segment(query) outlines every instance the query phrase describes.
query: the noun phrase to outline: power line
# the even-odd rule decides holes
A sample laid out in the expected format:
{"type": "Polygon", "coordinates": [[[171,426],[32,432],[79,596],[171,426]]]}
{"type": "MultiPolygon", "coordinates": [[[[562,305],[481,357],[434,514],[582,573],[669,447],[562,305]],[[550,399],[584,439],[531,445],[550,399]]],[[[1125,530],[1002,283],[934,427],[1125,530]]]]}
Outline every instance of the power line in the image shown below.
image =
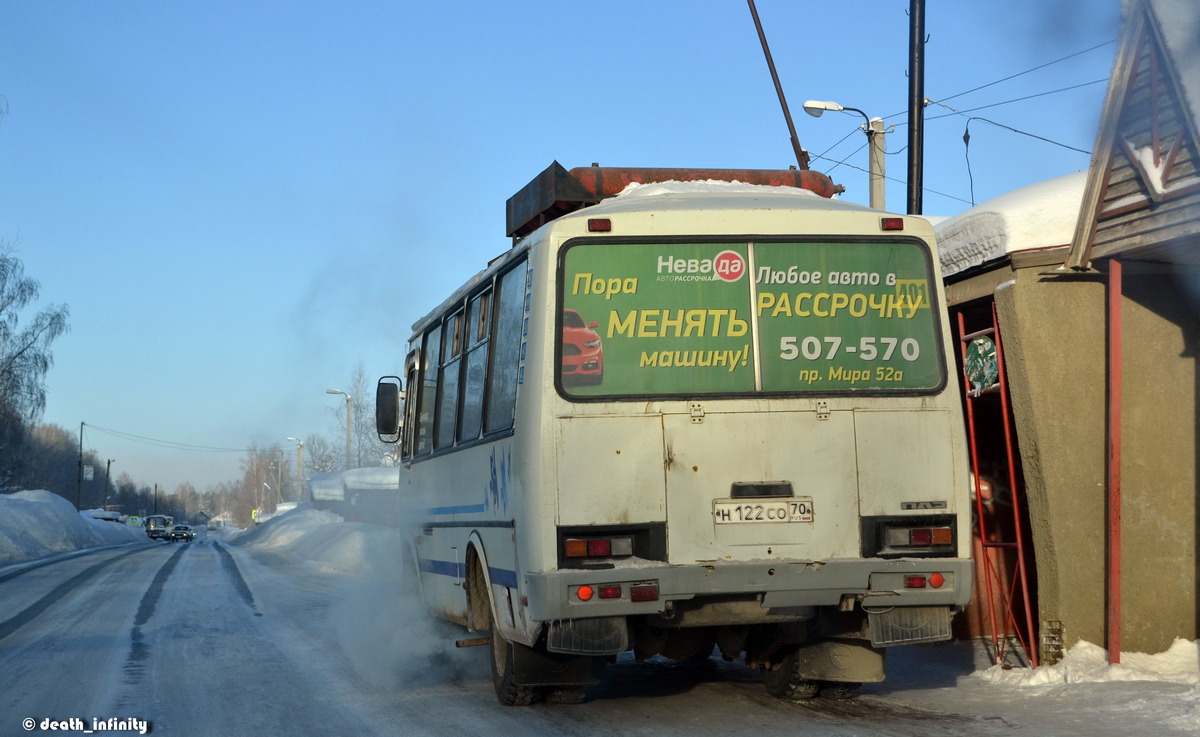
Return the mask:
{"type": "Polygon", "coordinates": [[[236,449],[198,445],[158,439],[150,438],[120,431],[84,424],[84,426],[120,438],[153,446],[169,448],[176,450],[195,452],[220,452],[243,453],[250,452],[245,448],[236,449]]]}
{"type": "MultiPolygon", "coordinates": [[[[1037,98],[1101,83],[1108,82],[1107,78],[1095,80],[1057,89],[1025,96],[1004,101],[962,110],[955,110],[946,106],[953,113],[926,118],[928,120],[934,120],[949,117],[954,114],[962,115],[968,113],[1037,98]]],[[[926,104],[941,104],[945,101],[934,101],[927,98],[926,104]]]]}
{"type": "MultiPolygon", "coordinates": [[[[973,93],[1071,59],[1115,43],[1115,38],[1025,70],[944,98],[940,101],[926,99],[925,104],[936,104],[947,108],[952,113],[930,117],[925,120],[936,120],[957,115],[967,118],[967,129],[963,136],[968,173],[971,180],[971,196],[970,200],[936,191],[924,186],[923,191],[971,205],[975,204],[973,180],[969,157],[969,124],[971,120],[979,120],[1016,133],[1087,155],[1092,152],[1081,149],[998,122],[981,117],[966,115],[972,112],[1065,92],[1105,82],[1107,78],[1091,81],[959,111],[944,104],[944,102],[973,93]]],[[[858,126],[822,152],[813,158],[833,163],[827,173],[843,165],[862,172],[867,171],[845,160],[864,149],[865,145],[858,147],[842,160],[831,159],[826,155],[860,130],[858,126]]],[[[885,116],[885,121],[907,113],[906,112],[885,116]]],[[[893,129],[908,123],[892,123],[893,129]]],[[[902,183],[891,177],[884,177],[889,181],[902,183]]],[[[896,152],[885,152],[891,155],[902,152],[904,148],[896,152]]]]}
{"type": "MultiPolygon", "coordinates": [[[[822,155],[814,155],[811,159],[818,160],[823,160],[834,164],[826,173],[842,165],[866,174],[871,174],[868,170],[844,160],[840,161],[828,158],[822,155]]],[[[938,191],[927,186],[922,189],[929,193],[968,204],[973,205],[974,203],[963,198],[938,191]]],[[[891,176],[885,175],[884,178],[887,181],[905,185],[904,181],[891,176]]],[[[851,156],[865,148],[865,144],[849,154],[851,156]]],[[[898,151],[893,153],[901,153],[907,146],[898,151]]]]}
{"type": "MultiPolygon", "coordinates": [[[[957,98],[1016,78],[1024,75],[1059,63],[1114,43],[1114,38],[1097,45],[1086,49],[1037,66],[979,86],[971,89],[942,98],[943,102],[957,98]]],[[[907,110],[886,116],[884,120],[907,114],[907,110]]],[[[1008,104],[1006,103],[995,103],[995,105],[1008,104]]],[[[1093,81],[1085,84],[1094,84],[1093,81]]],[[[1041,94],[1053,94],[1051,92],[1041,94]]],[[[1011,100],[1014,102],[1019,100],[1011,100]]]]}
{"type": "Polygon", "coordinates": [[[1016,78],[1032,72],[1070,59],[1114,43],[1116,39],[1111,39],[1102,43],[1092,47],[1069,55],[1061,58],[1006,77],[945,98],[943,98],[943,102],[957,98],[1016,78]]]}

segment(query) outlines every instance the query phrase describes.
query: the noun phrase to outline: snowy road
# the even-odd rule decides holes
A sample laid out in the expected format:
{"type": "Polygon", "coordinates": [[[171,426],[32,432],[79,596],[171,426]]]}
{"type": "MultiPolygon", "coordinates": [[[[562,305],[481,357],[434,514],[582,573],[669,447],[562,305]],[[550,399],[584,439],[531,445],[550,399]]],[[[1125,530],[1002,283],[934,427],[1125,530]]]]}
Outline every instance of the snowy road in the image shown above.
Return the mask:
{"type": "Polygon", "coordinates": [[[415,622],[388,583],[346,579],[345,575],[211,538],[189,543],[122,546],[0,570],[0,734],[39,734],[44,719],[90,729],[93,719],[147,720],[154,735],[238,735],[291,737],[341,735],[707,735],[755,733],[786,735],[999,735],[1024,734],[1094,735],[1094,711],[1073,716],[1065,706],[1053,731],[1046,731],[1043,714],[1032,724],[1022,721],[1022,710],[971,698],[953,682],[975,664],[942,659],[932,666],[918,648],[893,661],[888,683],[869,685],[856,701],[788,703],[769,697],[754,671],[715,659],[697,663],[618,661],[581,704],[510,708],[497,704],[488,675],[486,648],[452,649],[450,634],[415,622]],[[26,717],[38,723],[30,733],[17,726],[26,717]]]}

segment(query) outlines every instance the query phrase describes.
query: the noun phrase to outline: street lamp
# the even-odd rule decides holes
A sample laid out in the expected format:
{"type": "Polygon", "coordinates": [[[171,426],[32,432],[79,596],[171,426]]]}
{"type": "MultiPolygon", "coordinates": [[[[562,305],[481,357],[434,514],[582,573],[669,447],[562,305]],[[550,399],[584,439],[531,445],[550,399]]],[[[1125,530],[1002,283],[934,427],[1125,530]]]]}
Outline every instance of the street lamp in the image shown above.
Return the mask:
{"type": "Polygon", "coordinates": [[[345,395],[346,399],[346,463],[345,467],[348,471],[351,466],[351,432],[352,396],[344,391],[333,389],[327,389],[327,394],[335,395],[340,394],[345,395]]]}
{"type": "Polygon", "coordinates": [[[803,107],[806,112],[814,117],[819,117],[826,111],[849,111],[858,113],[863,116],[866,123],[864,127],[867,135],[870,149],[869,162],[869,173],[870,179],[869,194],[870,208],[885,210],[884,142],[885,138],[884,121],[880,118],[869,118],[863,111],[834,102],[809,100],[804,103],[803,107]]]}
{"type": "Polygon", "coordinates": [[[303,449],[304,445],[303,441],[298,438],[289,436],[286,440],[298,442],[297,461],[297,502],[301,502],[303,498],[303,477],[302,473],[303,461],[303,449]]]}

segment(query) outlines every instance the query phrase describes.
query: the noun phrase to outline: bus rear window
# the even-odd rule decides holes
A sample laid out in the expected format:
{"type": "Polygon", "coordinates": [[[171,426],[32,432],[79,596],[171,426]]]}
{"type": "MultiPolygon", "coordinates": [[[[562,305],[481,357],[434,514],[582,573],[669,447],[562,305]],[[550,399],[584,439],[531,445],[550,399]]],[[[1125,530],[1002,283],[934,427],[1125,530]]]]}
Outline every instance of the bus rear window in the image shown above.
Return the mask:
{"type": "Polygon", "coordinates": [[[560,251],[559,285],[558,386],[567,398],[657,397],[713,395],[882,392],[933,393],[943,388],[945,377],[928,247],[919,241],[783,241],[660,243],[623,243],[578,239],[560,251]]]}

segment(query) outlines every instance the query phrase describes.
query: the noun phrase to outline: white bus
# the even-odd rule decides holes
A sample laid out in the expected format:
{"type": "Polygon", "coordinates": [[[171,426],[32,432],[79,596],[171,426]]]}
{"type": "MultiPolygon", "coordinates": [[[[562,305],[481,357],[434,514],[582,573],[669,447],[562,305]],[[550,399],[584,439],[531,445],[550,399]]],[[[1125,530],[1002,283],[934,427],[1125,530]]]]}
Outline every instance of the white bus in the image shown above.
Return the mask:
{"type": "Polygon", "coordinates": [[[399,491],[408,519],[412,574],[429,609],[490,640],[494,686],[502,704],[578,700],[615,656],[686,658],[719,654],[759,669],[769,693],[784,698],[845,697],[884,677],[886,646],[951,639],[951,616],[968,603],[971,589],[969,483],[960,404],[931,226],[919,217],[892,216],[800,189],[833,190],[827,178],[814,173],[579,169],[567,172],[556,163],[509,201],[509,232],[515,244],[414,326],[403,378],[387,377],[379,382],[376,417],[382,437],[402,443],[399,491]],[[631,181],[739,179],[647,184],[608,196],[631,181]],[[752,186],[775,176],[793,177],[792,186],[752,186]]]}
{"type": "Polygon", "coordinates": [[[173,517],[166,515],[156,515],[148,515],[144,518],[143,525],[150,539],[170,539],[170,533],[174,523],[173,517]]]}

